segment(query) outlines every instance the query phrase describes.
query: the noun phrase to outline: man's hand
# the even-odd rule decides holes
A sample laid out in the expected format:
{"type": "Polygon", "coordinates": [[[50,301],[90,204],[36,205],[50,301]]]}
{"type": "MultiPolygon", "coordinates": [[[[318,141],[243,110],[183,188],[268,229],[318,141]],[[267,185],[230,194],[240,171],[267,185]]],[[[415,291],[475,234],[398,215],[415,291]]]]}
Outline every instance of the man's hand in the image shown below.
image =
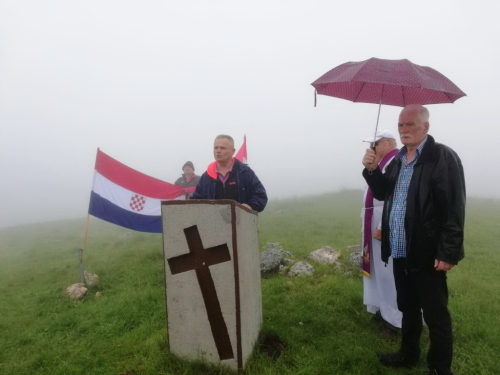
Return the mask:
{"type": "Polygon", "coordinates": [[[373,170],[376,169],[377,165],[376,160],[376,155],[375,151],[371,149],[367,149],[362,161],[362,163],[365,167],[365,168],[369,170],[373,170]]]}
{"type": "Polygon", "coordinates": [[[375,229],[373,233],[373,237],[377,240],[381,241],[382,237],[382,233],[381,229],[375,229]]]}
{"type": "Polygon", "coordinates": [[[246,208],[252,211],[254,210],[247,204],[241,204],[241,206],[246,208]]]}
{"type": "Polygon", "coordinates": [[[454,265],[435,259],[434,268],[438,271],[447,271],[454,267],[454,265]]]}

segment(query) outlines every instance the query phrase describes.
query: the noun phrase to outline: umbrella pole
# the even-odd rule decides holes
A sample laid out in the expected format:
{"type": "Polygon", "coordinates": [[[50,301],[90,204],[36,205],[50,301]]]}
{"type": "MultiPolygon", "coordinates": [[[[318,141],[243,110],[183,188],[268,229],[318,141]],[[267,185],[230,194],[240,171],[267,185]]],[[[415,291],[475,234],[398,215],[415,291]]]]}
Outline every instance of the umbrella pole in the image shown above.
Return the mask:
{"type": "MultiPolygon", "coordinates": [[[[376,125],[374,136],[372,149],[376,152],[376,145],[375,147],[376,139],[376,134],[378,130],[379,119],[380,115],[382,101],[385,84],[382,87],[382,93],[380,99],[379,107],[376,125]]],[[[373,172],[373,171],[371,168],[368,172],[370,176],[373,172]]]]}
{"type": "Polygon", "coordinates": [[[377,119],[375,131],[374,136],[374,143],[373,141],[374,146],[372,147],[374,151],[375,149],[375,144],[376,134],[378,130],[379,119],[380,115],[381,107],[381,101],[382,101],[381,99],[379,106],[378,114],[377,119]]]}
{"type": "MultiPolygon", "coordinates": [[[[375,144],[376,133],[377,133],[379,121],[380,114],[382,101],[383,100],[383,96],[385,85],[382,86],[382,91],[379,104],[379,108],[378,113],[376,125],[374,136],[374,141],[373,143],[375,144]]],[[[374,144],[373,149],[375,152],[375,146],[374,144]]]]}

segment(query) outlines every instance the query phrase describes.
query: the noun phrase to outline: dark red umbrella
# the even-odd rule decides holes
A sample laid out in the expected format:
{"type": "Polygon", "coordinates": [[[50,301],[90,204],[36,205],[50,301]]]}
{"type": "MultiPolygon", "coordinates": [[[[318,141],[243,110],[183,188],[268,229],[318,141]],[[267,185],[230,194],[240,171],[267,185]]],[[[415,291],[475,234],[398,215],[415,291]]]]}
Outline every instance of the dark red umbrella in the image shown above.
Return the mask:
{"type": "Polygon", "coordinates": [[[359,62],[348,62],[331,70],[312,83],[316,90],[315,97],[316,106],[316,94],[332,96],[356,102],[371,103],[379,104],[379,115],[381,104],[384,104],[403,107],[410,104],[427,104],[452,103],[466,94],[447,78],[437,71],[429,67],[420,66],[412,63],[408,59],[396,60],[389,60],[374,58],[359,62]]]}

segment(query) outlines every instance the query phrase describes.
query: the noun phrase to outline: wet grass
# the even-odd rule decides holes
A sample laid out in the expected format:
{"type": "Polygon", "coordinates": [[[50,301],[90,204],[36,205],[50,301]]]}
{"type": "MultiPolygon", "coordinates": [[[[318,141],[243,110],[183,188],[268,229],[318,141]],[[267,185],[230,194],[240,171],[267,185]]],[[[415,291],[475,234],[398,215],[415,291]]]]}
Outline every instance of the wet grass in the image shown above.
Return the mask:
{"type": "MultiPolygon", "coordinates": [[[[99,275],[100,281],[81,302],[70,301],[63,292],[67,286],[79,281],[77,248],[81,246],[85,222],[81,220],[48,223],[0,229],[0,374],[230,374],[227,370],[181,360],[168,352],[165,309],[163,255],[160,235],[133,232],[92,218],[84,268],[99,275]],[[94,296],[97,291],[102,291],[102,297],[94,296]]],[[[291,279],[280,275],[262,281],[264,321],[259,343],[244,373],[250,374],[421,374],[425,367],[424,360],[415,370],[388,370],[377,363],[375,352],[397,350],[398,342],[379,337],[381,326],[373,321],[362,305],[362,281],[357,272],[347,276],[349,254],[345,247],[359,243],[360,234],[360,208],[362,192],[347,190],[324,195],[272,201],[259,219],[261,247],[267,242],[280,242],[286,250],[294,251],[296,260],[305,260],[309,252],[325,245],[341,250],[343,266],[340,270],[316,264],[314,277],[291,279]]],[[[498,374],[497,355],[500,351],[500,308],[499,287],[500,255],[496,246],[500,241],[500,202],[486,199],[469,199],[466,223],[466,259],[449,274],[450,302],[455,334],[454,374],[498,374]]],[[[423,350],[429,341],[423,337],[423,350]]]]}

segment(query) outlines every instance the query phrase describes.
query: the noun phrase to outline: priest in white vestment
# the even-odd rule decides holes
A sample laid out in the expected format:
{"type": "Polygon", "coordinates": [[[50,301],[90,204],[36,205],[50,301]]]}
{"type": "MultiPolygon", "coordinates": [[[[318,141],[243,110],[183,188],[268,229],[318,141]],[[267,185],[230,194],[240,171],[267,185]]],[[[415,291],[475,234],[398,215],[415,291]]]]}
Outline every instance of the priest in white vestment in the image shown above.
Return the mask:
{"type": "MultiPolygon", "coordinates": [[[[364,289],[363,302],[366,306],[369,313],[376,314],[379,310],[381,316],[386,322],[395,327],[401,328],[402,313],[398,309],[397,304],[395,283],[393,273],[392,256],[387,265],[381,260],[381,221],[384,202],[374,199],[367,187],[363,198],[362,223],[362,265],[364,289]],[[365,234],[365,226],[370,229],[365,234]]],[[[375,147],[379,167],[385,174],[385,169],[398,152],[397,143],[393,134],[385,129],[380,129],[374,134],[362,141],[369,142],[371,147],[375,147]]]]}

